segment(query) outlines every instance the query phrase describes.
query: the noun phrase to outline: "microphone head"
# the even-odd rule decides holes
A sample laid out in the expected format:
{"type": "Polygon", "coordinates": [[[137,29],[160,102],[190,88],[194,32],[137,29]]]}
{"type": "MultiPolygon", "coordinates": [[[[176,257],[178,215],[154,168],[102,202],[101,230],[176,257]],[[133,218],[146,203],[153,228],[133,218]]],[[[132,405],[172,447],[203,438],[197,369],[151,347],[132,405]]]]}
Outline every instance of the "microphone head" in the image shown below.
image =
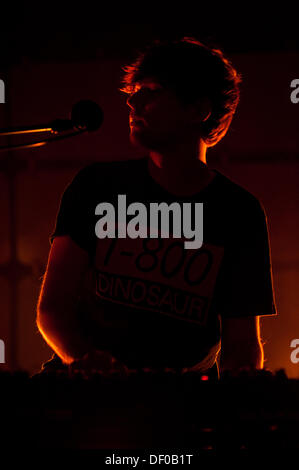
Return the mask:
{"type": "Polygon", "coordinates": [[[74,105],[72,109],[71,116],[71,120],[74,127],[81,130],[85,129],[89,131],[94,131],[100,128],[102,124],[104,118],[102,108],[94,102],[90,100],[81,100],[74,105]]]}

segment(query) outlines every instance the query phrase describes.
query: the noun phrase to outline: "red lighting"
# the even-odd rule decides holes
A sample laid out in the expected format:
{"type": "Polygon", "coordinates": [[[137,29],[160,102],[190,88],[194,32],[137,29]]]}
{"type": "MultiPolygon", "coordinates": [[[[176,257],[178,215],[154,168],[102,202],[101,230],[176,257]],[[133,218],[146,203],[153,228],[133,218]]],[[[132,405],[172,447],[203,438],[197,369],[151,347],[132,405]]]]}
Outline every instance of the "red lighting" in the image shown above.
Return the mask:
{"type": "Polygon", "coordinates": [[[206,375],[202,375],[201,378],[202,381],[208,381],[209,379],[210,378],[206,375]]]}

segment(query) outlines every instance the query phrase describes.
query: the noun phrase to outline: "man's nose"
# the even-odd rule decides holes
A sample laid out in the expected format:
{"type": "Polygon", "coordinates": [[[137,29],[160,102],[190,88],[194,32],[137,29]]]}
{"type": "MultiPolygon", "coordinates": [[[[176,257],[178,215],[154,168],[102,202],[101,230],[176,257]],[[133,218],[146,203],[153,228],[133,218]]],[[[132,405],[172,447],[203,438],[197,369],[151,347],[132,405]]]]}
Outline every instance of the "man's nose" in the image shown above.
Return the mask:
{"type": "Polygon", "coordinates": [[[136,98],[135,97],[136,93],[132,94],[128,97],[126,102],[127,104],[131,109],[135,107],[136,98]]]}

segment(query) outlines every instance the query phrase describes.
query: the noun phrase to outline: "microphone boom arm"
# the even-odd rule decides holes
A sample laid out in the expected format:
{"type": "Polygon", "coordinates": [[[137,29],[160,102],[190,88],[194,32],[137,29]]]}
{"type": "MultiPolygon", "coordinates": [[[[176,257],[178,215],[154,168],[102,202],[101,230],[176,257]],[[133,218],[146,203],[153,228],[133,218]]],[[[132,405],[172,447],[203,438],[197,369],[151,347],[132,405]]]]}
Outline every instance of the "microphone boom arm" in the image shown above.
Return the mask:
{"type": "Polygon", "coordinates": [[[44,139],[40,141],[35,141],[30,143],[14,145],[12,146],[9,145],[5,146],[0,146],[0,152],[10,150],[17,150],[26,148],[30,148],[39,147],[55,141],[61,140],[66,138],[75,136],[83,133],[87,130],[85,129],[81,129],[83,130],[78,130],[74,132],[69,133],[62,135],[55,136],[51,138],[47,139],[44,139]]]}

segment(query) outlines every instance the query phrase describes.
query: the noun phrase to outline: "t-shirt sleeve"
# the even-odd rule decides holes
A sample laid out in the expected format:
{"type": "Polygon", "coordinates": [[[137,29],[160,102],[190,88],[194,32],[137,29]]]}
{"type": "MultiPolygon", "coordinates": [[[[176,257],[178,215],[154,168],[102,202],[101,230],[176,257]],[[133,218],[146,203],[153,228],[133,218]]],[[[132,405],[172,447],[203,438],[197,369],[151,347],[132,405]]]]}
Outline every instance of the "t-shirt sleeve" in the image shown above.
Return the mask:
{"type": "Polygon", "coordinates": [[[223,262],[216,285],[215,308],[221,316],[226,317],[277,315],[273,286],[271,258],[267,218],[263,206],[255,198],[235,212],[230,221],[229,240],[228,245],[224,252],[223,262]]]}
{"type": "Polygon", "coordinates": [[[61,198],[54,229],[49,238],[51,245],[55,237],[65,235],[69,235],[76,244],[88,252],[90,256],[93,256],[96,242],[94,223],[94,213],[95,207],[92,206],[90,192],[92,173],[92,168],[86,167],[78,172],[77,174],[66,188],[61,198]]]}

